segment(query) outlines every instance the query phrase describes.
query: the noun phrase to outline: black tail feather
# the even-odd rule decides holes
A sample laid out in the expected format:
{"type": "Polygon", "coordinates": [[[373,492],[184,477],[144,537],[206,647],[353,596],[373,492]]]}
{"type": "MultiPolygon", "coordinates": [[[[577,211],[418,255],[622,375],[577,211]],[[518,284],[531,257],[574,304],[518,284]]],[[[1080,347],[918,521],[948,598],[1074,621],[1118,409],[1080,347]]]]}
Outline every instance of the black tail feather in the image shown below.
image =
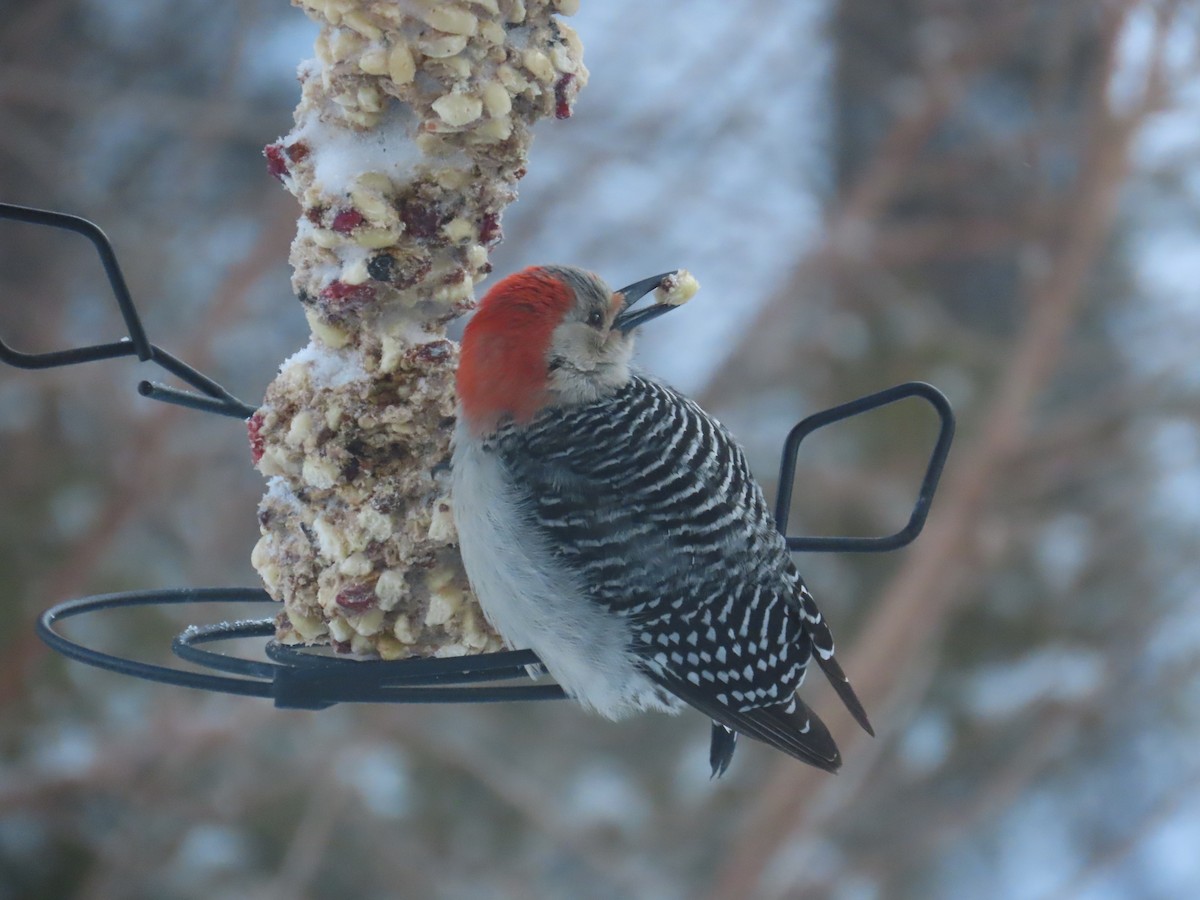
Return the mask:
{"type": "Polygon", "coordinates": [[[715,721],[712,725],[710,745],[710,764],[712,771],[711,778],[719,778],[727,771],[734,754],[738,733],[715,721]]]}
{"type": "Polygon", "coordinates": [[[804,762],[831,773],[836,772],[842,764],[840,753],[826,726],[815,713],[797,697],[794,709],[788,713],[786,704],[760,708],[731,714],[736,730],[750,737],[768,744],[804,762]]]}
{"type": "Polygon", "coordinates": [[[804,762],[826,771],[835,772],[841,765],[840,753],[826,726],[797,696],[787,702],[741,710],[734,709],[723,704],[707,691],[691,683],[653,672],[650,676],[688,704],[701,711],[726,728],[770,745],[804,762]]]}
{"type": "Polygon", "coordinates": [[[874,738],[875,733],[870,723],[866,712],[841,667],[832,655],[825,659],[818,651],[814,657],[844,704],[861,727],[874,738]]]}

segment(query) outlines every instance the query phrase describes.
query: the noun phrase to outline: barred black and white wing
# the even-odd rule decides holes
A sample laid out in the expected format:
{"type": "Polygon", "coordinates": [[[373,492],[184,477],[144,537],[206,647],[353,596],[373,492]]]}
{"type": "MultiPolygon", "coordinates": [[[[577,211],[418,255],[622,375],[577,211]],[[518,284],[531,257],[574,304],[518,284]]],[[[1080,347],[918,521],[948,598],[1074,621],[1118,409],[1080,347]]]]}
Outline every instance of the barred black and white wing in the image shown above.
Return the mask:
{"type": "Polygon", "coordinates": [[[861,707],[835,661],[830,632],[800,579],[743,454],[729,433],[691,401],[652,380],[636,378],[615,394],[589,406],[546,411],[526,428],[502,428],[490,445],[508,471],[529,520],[556,559],[581,586],[589,601],[628,623],[631,653],[650,679],[729,729],[754,737],[818,767],[832,771],[841,764],[837,748],[824,725],[795,694],[814,655],[857,718],[869,729],[861,707]]]}

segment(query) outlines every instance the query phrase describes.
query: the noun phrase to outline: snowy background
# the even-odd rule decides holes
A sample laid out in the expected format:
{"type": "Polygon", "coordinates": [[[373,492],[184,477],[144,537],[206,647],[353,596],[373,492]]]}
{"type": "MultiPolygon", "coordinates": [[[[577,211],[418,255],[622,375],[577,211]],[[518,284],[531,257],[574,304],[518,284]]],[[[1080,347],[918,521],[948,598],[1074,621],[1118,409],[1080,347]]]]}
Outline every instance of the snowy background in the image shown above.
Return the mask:
{"type": "MultiPolygon", "coordinates": [[[[860,736],[820,684],[806,690],[844,748],[844,771],[833,779],[747,742],[720,783],[707,780],[708,725],[698,715],[602,723],[567,704],[284,712],[259,701],[196,694],[101,673],[50,655],[32,633],[37,613],[64,597],[161,586],[254,584],[255,507],[262,490],[239,423],[153,404],[134,392],[147,371],[127,360],[37,373],[0,368],[0,598],[10,622],[0,633],[0,898],[491,897],[1175,898],[1193,896],[1200,879],[1200,135],[1200,10],[1194,2],[765,2],[585,0],[575,19],[592,77],[569,122],[543,122],[494,262],[498,276],[535,262],[581,263],[619,284],[683,265],[702,281],[695,301],[645,330],[640,364],[696,397],[739,433],[770,496],[783,434],[801,415],[904,380],[929,380],[948,392],[959,414],[959,436],[926,532],[911,548],[877,557],[806,555],[797,560],[836,630],[843,663],[871,712],[879,738],[860,736]]],[[[284,3],[52,0],[11,4],[0,27],[0,200],[86,215],[111,235],[152,339],[252,402],[308,333],[285,264],[296,204],[267,174],[260,148],[290,128],[297,62],[310,55],[315,27],[284,3]]],[[[801,453],[792,532],[885,534],[903,523],[932,438],[933,418],[914,403],[814,436],[801,453]]],[[[0,338],[24,351],[118,338],[121,324],[83,240],[0,222],[0,338]]],[[[159,658],[188,613],[115,618],[72,633],[144,658],[159,658]]]]}

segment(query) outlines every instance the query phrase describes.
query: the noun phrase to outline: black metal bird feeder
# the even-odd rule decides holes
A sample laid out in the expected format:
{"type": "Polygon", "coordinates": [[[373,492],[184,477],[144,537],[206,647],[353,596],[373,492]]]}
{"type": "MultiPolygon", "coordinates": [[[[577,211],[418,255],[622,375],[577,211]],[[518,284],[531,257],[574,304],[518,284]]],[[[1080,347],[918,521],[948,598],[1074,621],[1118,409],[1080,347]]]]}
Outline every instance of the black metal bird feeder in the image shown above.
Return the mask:
{"type": "MultiPolygon", "coordinates": [[[[540,662],[531,650],[515,650],[444,659],[358,660],[334,656],[321,648],[298,648],[277,643],[273,617],[188,626],[171,642],[175,657],[195,668],[157,665],[107,653],[67,638],[59,627],[64,620],[99,615],[118,608],[220,603],[273,604],[263,589],[221,587],[138,591],[66,600],[45,611],[37,621],[38,634],[52,649],[79,662],[139,678],[201,690],[268,698],[281,708],[322,709],[338,703],[460,703],[562,699],[566,694],[554,683],[500,684],[524,676],[540,662]],[[262,640],[263,659],[250,659],[209,649],[221,643],[246,638],[262,640]]],[[[806,417],[791,430],[783,446],[775,520],[791,551],[837,553],[890,551],[912,543],[924,526],[954,434],[954,416],[945,395],[926,383],[908,382],[806,417]],[[908,523],[894,534],[878,537],[798,537],[785,535],[800,443],[815,430],[908,398],[918,398],[932,405],[941,423],[908,523]]],[[[96,224],[72,215],[0,203],[0,218],[81,234],[95,246],[129,336],[118,341],[40,353],[21,353],[0,340],[0,361],[26,370],[61,367],[126,356],[154,363],[195,390],[180,389],[149,381],[139,382],[138,393],[153,399],[241,419],[250,417],[256,409],[233,396],[213,380],[151,343],[130,295],[111,243],[96,224]]]]}

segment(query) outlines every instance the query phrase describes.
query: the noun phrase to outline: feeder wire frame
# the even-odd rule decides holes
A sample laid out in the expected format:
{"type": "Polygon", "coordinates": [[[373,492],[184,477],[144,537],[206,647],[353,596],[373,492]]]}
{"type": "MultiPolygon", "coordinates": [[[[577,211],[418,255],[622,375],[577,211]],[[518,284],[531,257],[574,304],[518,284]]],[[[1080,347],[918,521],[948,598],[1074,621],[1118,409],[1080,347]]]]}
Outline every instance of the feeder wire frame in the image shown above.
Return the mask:
{"type": "MultiPolygon", "coordinates": [[[[567,696],[558,684],[499,685],[491,683],[533,675],[544,670],[532,650],[514,650],[439,659],[364,660],[330,656],[315,649],[289,646],[276,642],[274,618],[250,619],[186,627],[171,643],[176,657],[207,672],[148,663],[100,651],[67,638],[57,628],[65,620],[121,608],[221,603],[274,603],[263,589],[230,587],[147,590],[85,597],[57,603],[38,618],[37,633],[50,648],[76,661],[141,679],[208,691],[272,699],[278,708],[321,709],[340,703],[435,703],[498,702],[561,699],[567,696]],[[240,639],[265,639],[263,661],[207,650],[207,645],[240,639]]],[[[808,416],[789,431],[782,452],[774,519],[791,552],[880,552],[894,550],[911,543],[923,529],[954,437],[955,419],[947,398],[935,388],[922,382],[908,382],[808,416]],[[786,536],[799,450],[803,440],[818,429],[911,397],[930,403],[939,418],[939,430],[907,524],[897,532],[883,537],[786,536]]],[[[0,361],[26,370],[59,367],[127,356],[153,362],[201,393],[142,380],[137,389],[143,397],[245,420],[256,411],[200,372],[151,343],[134,304],[110,241],[100,228],[88,220],[68,214],[0,203],[0,218],[78,233],[95,246],[129,336],[114,342],[40,353],[21,353],[0,340],[0,361]]]]}
{"type": "Polygon", "coordinates": [[[129,336],[113,342],[63,350],[35,353],[21,352],[0,341],[0,360],[18,368],[41,369],[75,365],[105,359],[135,355],[142,362],[150,361],[200,391],[196,393],[144,380],[139,383],[137,391],[144,396],[186,407],[243,419],[252,416],[256,408],[234,397],[219,384],[150,342],[134,304],[111,242],[100,228],[89,220],[68,214],[9,204],[0,203],[0,219],[26,223],[77,233],[88,239],[96,250],[129,336]]]}

